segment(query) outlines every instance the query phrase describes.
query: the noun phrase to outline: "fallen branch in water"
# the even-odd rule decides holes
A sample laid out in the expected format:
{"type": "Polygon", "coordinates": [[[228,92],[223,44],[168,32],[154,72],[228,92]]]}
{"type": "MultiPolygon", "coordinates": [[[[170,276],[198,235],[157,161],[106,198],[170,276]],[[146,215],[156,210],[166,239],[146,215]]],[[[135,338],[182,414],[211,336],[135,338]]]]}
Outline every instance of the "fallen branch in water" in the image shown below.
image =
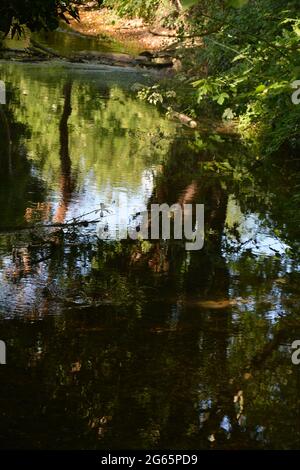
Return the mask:
{"type": "Polygon", "coordinates": [[[198,124],[195,120],[188,116],[182,113],[177,112],[172,110],[172,111],[169,112],[169,115],[173,118],[177,119],[178,120],[183,124],[193,129],[194,129],[200,126],[198,124]]]}
{"type": "Polygon", "coordinates": [[[58,58],[62,58],[64,57],[57,53],[53,50],[44,46],[31,38],[30,41],[33,47],[32,49],[36,49],[54,57],[58,58]]]}
{"type": "Polygon", "coordinates": [[[0,233],[16,233],[22,231],[29,231],[39,229],[59,228],[61,229],[65,228],[80,227],[87,227],[90,225],[95,224],[101,221],[105,215],[105,213],[112,213],[103,203],[100,203],[100,208],[91,211],[83,214],[68,221],[64,223],[35,224],[29,225],[25,225],[17,227],[8,226],[4,227],[0,227],[0,233]],[[99,218],[91,220],[78,220],[93,214],[100,214],[100,220],[99,218]]]}
{"type": "Polygon", "coordinates": [[[94,219],[96,220],[86,221],[88,220],[80,221],[76,221],[68,223],[63,223],[43,224],[27,225],[16,227],[0,227],[0,234],[3,233],[14,233],[22,231],[29,231],[39,229],[59,228],[80,227],[87,227],[92,224],[98,223],[101,219],[94,219]]]}

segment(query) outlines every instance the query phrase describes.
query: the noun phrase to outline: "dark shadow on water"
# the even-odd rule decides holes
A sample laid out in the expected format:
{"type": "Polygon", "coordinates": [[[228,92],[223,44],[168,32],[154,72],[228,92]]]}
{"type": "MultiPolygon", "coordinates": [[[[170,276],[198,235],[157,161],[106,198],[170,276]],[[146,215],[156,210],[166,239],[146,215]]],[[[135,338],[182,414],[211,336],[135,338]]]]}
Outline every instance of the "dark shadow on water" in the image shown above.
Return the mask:
{"type": "Polygon", "coordinates": [[[299,368],[291,363],[291,343],[300,337],[299,310],[299,276],[297,204],[286,181],[299,179],[297,168],[293,164],[285,165],[279,175],[277,168],[266,163],[256,172],[241,145],[228,137],[220,143],[214,136],[188,138],[186,133],[120,86],[88,74],[70,76],[65,70],[49,70],[46,75],[42,69],[17,66],[6,71],[11,97],[1,116],[0,143],[0,286],[0,338],[7,343],[7,365],[0,368],[1,383],[0,406],[0,448],[71,449],[167,448],[172,449],[290,449],[300,447],[299,368]],[[94,225],[85,230],[39,229],[27,232],[5,232],[5,226],[71,220],[106,203],[113,212],[113,200],[125,194],[132,210],[143,203],[148,211],[151,203],[205,204],[205,245],[201,251],[186,252],[184,240],[130,241],[101,241],[96,238],[94,225]]]}

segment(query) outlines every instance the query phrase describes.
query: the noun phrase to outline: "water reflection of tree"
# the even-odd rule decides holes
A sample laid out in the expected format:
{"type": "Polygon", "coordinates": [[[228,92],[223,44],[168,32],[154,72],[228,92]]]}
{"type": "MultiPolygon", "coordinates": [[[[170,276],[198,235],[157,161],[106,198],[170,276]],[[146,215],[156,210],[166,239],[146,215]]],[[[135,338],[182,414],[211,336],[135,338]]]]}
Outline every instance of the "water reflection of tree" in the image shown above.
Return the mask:
{"type": "Polygon", "coordinates": [[[72,83],[73,82],[69,81],[64,85],[63,97],[64,95],[64,106],[59,126],[60,146],[60,157],[61,167],[60,186],[61,200],[53,221],[60,223],[64,223],[65,219],[75,186],[74,178],[72,174],[72,164],[69,151],[69,138],[68,121],[71,115],[72,109],[71,105],[72,83]]]}
{"type": "MultiPolygon", "coordinates": [[[[61,371],[54,395],[56,397],[67,391],[74,397],[79,393],[77,402],[68,408],[68,423],[78,422],[77,426],[83,431],[79,416],[86,416],[86,422],[97,439],[97,446],[108,441],[117,448],[119,444],[114,435],[122,435],[122,445],[130,447],[135,444],[143,447],[170,444],[174,441],[187,445],[198,433],[196,402],[200,380],[199,365],[201,358],[198,347],[199,336],[204,343],[213,339],[215,360],[220,366],[220,373],[213,388],[215,377],[205,374],[215,394],[216,407],[224,412],[233,414],[233,396],[223,386],[229,379],[226,370],[226,351],[228,340],[227,313],[216,316],[216,331],[223,331],[216,342],[213,332],[209,339],[202,322],[193,317],[192,323],[189,317],[193,310],[198,315],[196,300],[200,296],[216,296],[215,287],[218,277],[223,281],[218,290],[218,295],[227,296],[227,289],[224,283],[224,263],[219,253],[220,242],[218,237],[212,239],[203,252],[192,254],[189,266],[182,272],[187,256],[183,243],[175,246],[170,242],[166,253],[161,249],[159,243],[138,258],[139,262],[132,262],[135,245],[124,243],[114,249],[101,244],[98,252],[90,253],[95,259],[93,264],[94,272],[86,277],[75,266],[80,258],[84,258],[83,247],[74,247],[66,253],[60,249],[60,256],[51,260],[51,271],[53,279],[57,279],[57,270],[61,271],[60,276],[69,280],[67,290],[81,286],[87,297],[99,303],[98,308],[89,307],[90,320],[66,318],[73,332],[70,336],[58,325],[60,343],[68,344],[76,329],[84,339],[84,346],[77,342],[79,353],[72,347],[64,363],[57,354],[48,364],[48,340],[44,337],[42,351],[34,354],[32,361],[43,364],[48,373],[57,374],[57,362],[61,371]],[[170,268],[161,275],[158,269],[145,269],[153,255],[153,248],[160,256],[168,256],[170,268]],[[109,317],[115,328],[112,339],[107,336],[107,325],[90,318],[100,314],[109,317]],[[101,334],[101,328],[105,328],[100,349],[87,347],[86,339],[101,334]],[[207,263],[213,253],[215,262],[207,263]],[[157,302],[151,300],[154,291],[157,302]],[[114,433],[109,432],[112,421],[114,433]],[[156,308],[159,314],[152,318],[156,308]],[[82,399],[82,386],[85,391],[82,399]],[[128,420],[128,413],[133,415],[128,420]]],[[[154,192],[161,192],[160,187],[175,194],[172,203],[184,195],[185,201],[209,203],[209,220],[217,220],[215,228],[223,229],[224,215],[217,217],[221,201],[216,197],[211,200],[210,191],[198,191],[199,181],[191,181],[191,172],[187,174],[175,191],[174,181],[168,181],[168,163],[164,174],[154,192]]],[[[180,167],[182,153],[173,151],[169,162],[173,167],[176,160],[179,168],[173,168],[171,174],[176,174],[180,167]]],[[[50,417],[58,399],[49,397],[49,402],[46,406],[46,414],[50,417]]],[[[211,430],[220,424],[221,414],[209,420],[211,430]]],[[[219,188],[211,188],[212,193],[220,196],[219,188]]],[[[206,429],[204,442],[208,437],[206,429]]],[[[63,351],[58,347],[59,355],[63,351]]]]}
{"type": "MultiPolygon", "coordinates": [[[[11,176],[12,174],[12,158],[11,139],[11,135],[10,126],[7,117],[6,113],[3,109],[1,105],[0,106],[0,117],[2,122],[2,126],[1,126],[4,131],[4,137],[3,141],[6,142],[7,154],[7,160],[3,157],[4,162],[4,166],[7,166],[9,175],[11,176]]],[[[5,167],[4,170],[5,172],[5,167]]]]}
{"type": "MultiPolygon", "coordinates": [[[[264,298],[271,291],[281,269],[274,259],[263,264],[247,254],[240,264],[238,284],[228,268],[222,252],[221,240],[224,228],[228,190],[219,178],[201,179],[195,170],[200,160],[209,156],[190,152],[179,142],[175,142],[170,155],[156,181],[151,202],[198,202],[206,205],[207,236],[204,250],[187,255],[183,243],[174,242],[147,244],[130,242],[89,244],[73,243],[72,247],[61,244],[49,263],[50,281],[55,280],[58,290],[44,292],[50,307],[59,297],[64,299],[64,316],[44,319],[43,327],[16,324],[9,327],[23,330],[10,333],[21,339],[15,348],[19,371],[10,377],[19,394],[24,393],[18,380],[23,377],[22,368],[31,375],[25,390],[30,404],[32,394],[40,397],[32,418],[32,409],[23,410],[21,403],[13,410],[7,393],[3,401],[15,425],[8,434],[9,423],[4,419],[5,433],[3,442],[13,443],[17,432],[29,429],[35,447],[117,448],[121,447],[202,448],[292,446],[282,423],[287,422],[294,435],[292,443],[296,448],[300,438],[295,417],[299,412],[297,372],[292,369],[288,352],[279,349],[296,334],[297,326],[291,297],[299,280],[295,273],[276,283],[285,313],[284,321],[269,322],[270,306],[264,298]],[[223,308],[203,307],[202,299],[226,299],[231,295],[249,295],[249,291],[255,302],[233,307],[225,303],[223,308]],[[159,266],[156,259],[165,260],[159,266]]],[[[33,444],[28,439],[23,439],[24,448],[33,444]]]]}
{"type": "MultiPolygon", "coordinates": [[[[175,246],[171,242],[167,254],[164,246],[157,257],[160,246],[159,242],[154,246],[155,258],[160,260],[167,255],[168,261],[163,264],[169,268],[173,290],[179,280],[176,291],[181,288],[180,302],[189,309],[197,309],[197,300],[204,299],[228,299],[229,276],[225,261],[221,253],[221,241],[225,222],[228,196],[221,186],[219,181],[215,180],[208,184],[194,171],[201,159],[199,153],[187,150],[185,142],[175,141],[162,173],[155,188],[151,203],[162,203],[167,201],[170,206],[174,203],[185,204],[205,204],[206,237],[204,249],[189,253],[189,263],[186,264],[187,255],[184,244],[175,246]],[[183,278],[179,274],[182,270],[182,265],[186,266],[183,278]]],[[[230,309],[224,312],[214,314],[215,330],[223,332],[219,337],[215,338],[215,332],[210,336],[211,328],[206,329],[201,320],[194,330],[194,342],[213,343],[213,359],[219,370],[214,372],[218,378],[216,385],[213,409],[206,412],[207,420],[200,434],[203,438],[202,446],[206,444],[208,436],[212,436],[219,431],[222,419],[228,415],[234,424],[236,420],[233,399],[233,390],[229,385],[229,372],[227,368],[227,350],[229,339],[230,309]]],[[[182,393],[186,398],[196,395],[199,377],[197,373],[198,367],[187,374],[187,365],[181,364],[179,357],[175,367],[185,371],[181,376],[173,393],[169,396],[168,409],[168,416],[165,423],[165,440],[163,444],[167,448],[175,438],[183,443],[187,432],[191,425],[195,404],[190,400],[185,403],[185,412],[187,416],[182,416],[182,406],[178,398],[182,393]]],[[[182,330],[189,321],[185,314],[180,314],[178,318],[177,328],[182,330]]],[[[207,352],[205,347],[201,353],[204,360],[207,352]]],[[[192,340],[191,330],[187,336],[192,340]]],[[[150,260],[154,259],[150,249],[150,260]]],[[[194,421],[194,427],[198,427],[194,421]]],[[[174,302],[179,299],[174,298],[174,302]]]]}
{"type": "Polygon", "coordinates": [[[43,201],[44,191],[43,186],[40,180],[32,175],[31,170],[31,166],[27,159],[27,150],[23,142],[24,137],[28,137],[30,133],[30,128],[26,125],[18,121],[14,114],[14,107],[11,103],[17,103],[18,92],[7,83],[7,105],[0,105],[0,143],[0,206],[1,218],[0,225],[4,226],[11,225],[11,220],[14,220],[16,224],[21,224],[29,200],[38,202],[43,201]]]}

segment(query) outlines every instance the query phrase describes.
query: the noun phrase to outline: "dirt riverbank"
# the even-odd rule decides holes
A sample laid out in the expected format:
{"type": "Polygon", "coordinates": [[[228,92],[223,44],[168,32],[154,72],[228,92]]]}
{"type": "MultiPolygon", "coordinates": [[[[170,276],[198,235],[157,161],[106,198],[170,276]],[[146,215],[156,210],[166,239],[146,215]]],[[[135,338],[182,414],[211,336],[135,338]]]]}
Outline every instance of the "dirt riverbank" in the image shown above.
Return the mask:
{"type": "Polygon", "coordinates": [[[74,30],[82,34],[97,37],[103,35],[110,36],[123,44],[140,52],[145,50],[158,51],[163,49],[173,44],[176,39],[165,36],[175,34],[175,31],[167,30],[160,27],[153,27],[153,25],[146,23],[143,19],[137,18],[131,19],[121,18],[115,13],[107,8],[93,9],[94,1],[89,4],[80,8],[80,23],[71,18],[70,25],[74,30]]]}

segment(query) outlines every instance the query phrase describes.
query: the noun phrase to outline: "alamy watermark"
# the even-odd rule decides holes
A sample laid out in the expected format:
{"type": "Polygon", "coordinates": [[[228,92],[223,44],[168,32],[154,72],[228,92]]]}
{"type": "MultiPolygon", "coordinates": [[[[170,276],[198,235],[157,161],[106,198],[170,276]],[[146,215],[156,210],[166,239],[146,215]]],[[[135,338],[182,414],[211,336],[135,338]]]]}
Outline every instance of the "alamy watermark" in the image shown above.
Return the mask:
{"type": "Polygon", "coordinates": [[[0,80],[0,104],[6,104],[6,87],[4,81],[0,80]]]}
{"type": "Polygon", "coordinates": [[[165,203],[162,204],[152,204],[149,210],[139,212],[132,216],[128,213],[127,207],[123,207],[118,212],[116,223],[116,227],[113,233],[109,233],[107,225],[102,221],[98,223],[96,231],[98,238],[102,240],[114,239],[115,240],[124,240],[129,238],[133,240],[168,240],[172,239],[177,240],[186,240],[185,247],[187,251],[194,251],[202,249],[204,244],[204,204],[182,204],[177,203],[170,206],[165,203]],[[129,224],[126,222],[130,220],[129,224]]]}
{"type": "Polygon", "coordinates": [[[296,105],[300,104],[300,80],[295,80],[291,85],[292,88],[295,89],[295,90],[291,97],[292,103],[296,105]]]}
{"type": "Polygon", "coordinates": [[[291,360],[294,365],[299,365],[300,363],[300,340],[295,340],[292,344],[292,349],[295,350],[292,354],[291,360]]]}
{"type": "Polygon", "coordinates": [[[5,365],[6,363],[6,343],[4,341],[0,340],[0,365],[5,365]]]}

